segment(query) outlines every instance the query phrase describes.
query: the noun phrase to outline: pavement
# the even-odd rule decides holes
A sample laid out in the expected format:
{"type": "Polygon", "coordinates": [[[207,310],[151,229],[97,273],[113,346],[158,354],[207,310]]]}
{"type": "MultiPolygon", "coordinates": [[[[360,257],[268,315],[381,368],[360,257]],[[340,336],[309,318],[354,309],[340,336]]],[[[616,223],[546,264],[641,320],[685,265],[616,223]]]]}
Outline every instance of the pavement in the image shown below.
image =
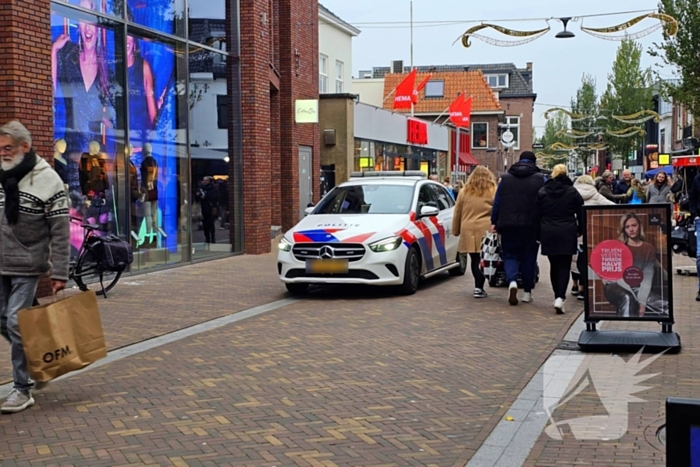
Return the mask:
{"type": "MultiPolygon", "coordinates": [[[[56,381],[35,394],[36,406],[18,414],[0,416],[0,463],[3,467],[19,465],[160,466],[443,466],[664,465],[663,447],[653,440],[663,417],[665,397],[696,395],[694,348],[696,278],[675,276],[677,327],[685,349],[678,355],[664,355],[643,371],[662,374],[645,383],[653,388],[637,395],[649,402],[630,404],[629,431],[616,441],[555,440],[526,420],[537,416],[543,365],[563,351],[558,349],[582,311],[581,302],[570,301],[567,315],[554,315],[545,259],[541,259],[542,276],[533,304],[507,305],[506,288],[488,289],[489,298],[474,300],[472,277],[453,278],[446,274],[428,280],[414,297],[395,296],[389,289],[358,287],[321,289],[302,299],[290,299],[276,275],[274,253],[261,256],[242,256],[122,279],[107,300],[98,300],[111,359],[56,381]],[[504,427],[517,427],[496,457],[490,456],[504,427]],[[533,440],[519,448],[514,440],[529,438],[533,440]],[[534,401],[523,411],[523,398],[534,401]]],[[[584,393],[555,410],[556,421],[596,414],[602,407],[592,394],[584,393]]],[[[7,347],[0,347],[0,379],[9,380],[7,347]]],[[[581,361],[589,357],[576,351],[571,360],[581,361]]]]}

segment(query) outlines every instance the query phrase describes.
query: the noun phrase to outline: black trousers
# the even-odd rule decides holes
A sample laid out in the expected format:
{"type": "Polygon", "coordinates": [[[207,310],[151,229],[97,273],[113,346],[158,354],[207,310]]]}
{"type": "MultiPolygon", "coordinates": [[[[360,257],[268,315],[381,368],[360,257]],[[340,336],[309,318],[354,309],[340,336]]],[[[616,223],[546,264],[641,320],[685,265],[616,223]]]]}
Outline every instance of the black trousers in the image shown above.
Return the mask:
{"type": "Polygon", "coordinates": [[[216,243],[215,234],[216,234],[216,230],[214,222],[214,216],[210,214],[211,215],[203,215],[202,221],[203,229],[205,237],[205,243],[216,243]]]}
{"type": "Polygon", "coordinates": [[[480,264],[480,253],[469,253],[471,264],[471,270],[475,280],[475,288],[480,289],[484,288],[485,281],[485,277],[479,266],[480,264]]]}
{"type": "Polygon", "coordinates": [[[567,290],[571,269],[572,255],[553,255],[548,257],[550,264],[550,279],[555,298],[566,299],[567,294],[567,290]]]}

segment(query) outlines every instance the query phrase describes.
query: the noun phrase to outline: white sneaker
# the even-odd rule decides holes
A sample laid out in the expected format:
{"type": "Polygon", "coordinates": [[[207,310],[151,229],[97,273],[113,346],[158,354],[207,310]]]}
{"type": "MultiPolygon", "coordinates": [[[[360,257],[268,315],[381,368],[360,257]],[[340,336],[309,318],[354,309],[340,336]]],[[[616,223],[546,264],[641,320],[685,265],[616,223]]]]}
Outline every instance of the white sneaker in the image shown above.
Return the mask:
{"type": "Polygon", "coordinates": [[[33,405],[35,402],[30,391],[26,394],[14,388],[6,400],[0,407],[0,412],[5,413],[15,413],[20,412],[33,405]]]}
{"type": "Polygon", "coordinates": [[[518,289],[517,282],[514,281],[509,284],[509,298],[508,300],[509,304],[514,306],[518,304],[518,300],[517,295],[518,289]]]}
{"type": "Polygon", "coordinates": [[[521,301],[525,303],[529,303],[533,301],[532,293],[530,292],[525,292],[522,297],[521,301]]]}
{"type": "Polygon", "coordinates": [[[557,298],[554,303],[554,305],[553,305],[555,309],[557,314],[563,314],[565,313],[564,304],[564,300],[560,298],[557,298]]]}

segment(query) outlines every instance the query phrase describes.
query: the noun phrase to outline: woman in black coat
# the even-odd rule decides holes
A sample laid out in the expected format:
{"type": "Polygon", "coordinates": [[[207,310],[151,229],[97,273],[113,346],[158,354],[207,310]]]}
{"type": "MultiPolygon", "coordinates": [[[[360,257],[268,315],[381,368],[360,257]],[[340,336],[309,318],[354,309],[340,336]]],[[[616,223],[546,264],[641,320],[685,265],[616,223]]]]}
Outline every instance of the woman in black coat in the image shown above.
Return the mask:
{"type": "Polygon", "coordinates": [[[548,257],[550,264],[550,278],[555,297],[554,308],[558,314],[564,314],[564,303],[570,275],[572,257],[577,252],[578,244],[578,237],[581,231],[584,200],[576,189],[567,174],[566,165],[560,164],[554,167],[551,178],[539,192],[535,211],[537,232],[537,238],[542,248],[542,254],[548,257]]]}

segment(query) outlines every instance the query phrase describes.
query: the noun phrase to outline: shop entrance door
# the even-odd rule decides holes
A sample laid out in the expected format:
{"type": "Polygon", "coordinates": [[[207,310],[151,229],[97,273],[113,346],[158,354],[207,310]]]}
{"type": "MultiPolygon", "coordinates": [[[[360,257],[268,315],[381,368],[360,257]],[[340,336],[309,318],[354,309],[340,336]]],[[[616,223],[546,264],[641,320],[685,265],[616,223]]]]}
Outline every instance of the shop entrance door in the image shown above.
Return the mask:
{"type": "Polygon", "coordinates": [[[312,202],[313,198],[312,185],[312,147],[306,146],[299,146],[299,192],[300,214],[300,219],[305,216],[305,210],[308,204],[312,202]]]}

